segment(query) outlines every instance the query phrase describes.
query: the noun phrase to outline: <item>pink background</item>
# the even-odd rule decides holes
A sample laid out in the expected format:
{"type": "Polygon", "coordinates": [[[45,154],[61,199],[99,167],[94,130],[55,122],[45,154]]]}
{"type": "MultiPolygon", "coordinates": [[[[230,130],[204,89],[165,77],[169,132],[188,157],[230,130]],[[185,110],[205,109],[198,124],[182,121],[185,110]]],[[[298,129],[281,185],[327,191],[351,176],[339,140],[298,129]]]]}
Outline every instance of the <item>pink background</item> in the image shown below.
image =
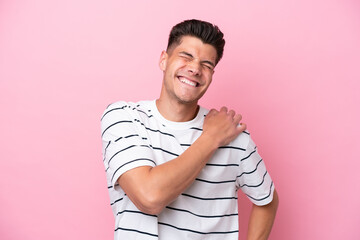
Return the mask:
{"type": "MultiPolygon", "coordinates": [[[[0,134],[0,238],[9,240],[28,239],[82,239],[93,240],[113,238],[113,218],[110,207],[101,153],[100,128],[100,116],[109,103],[119,100],[135,101],[158,98],[162,76],[157,64],[161,52],[166,46],[168,33],[173,25],[185,19],[196,18],[214,22],[224,31],[227,41],[224,57],[217,67],[213,83],[201,103],[207,107],[219,107],[225,105],[243,114],[244,118],[275,182],[280,196],[280,206],[276,222],[270,239],[360,239],[359,135],[360,70],[360,3],[356,1],[315,0],[297,1],[280,0],[268,1],[178,1],[174,4],[167,1],[120,1],[68,0],[58,1],[36,0],[0,0],[0,101],[1,111],[0,134]]],[[[238,199],[241,203],[240,238],[244,239],[250,203],[242,196],[238,199]]]]}

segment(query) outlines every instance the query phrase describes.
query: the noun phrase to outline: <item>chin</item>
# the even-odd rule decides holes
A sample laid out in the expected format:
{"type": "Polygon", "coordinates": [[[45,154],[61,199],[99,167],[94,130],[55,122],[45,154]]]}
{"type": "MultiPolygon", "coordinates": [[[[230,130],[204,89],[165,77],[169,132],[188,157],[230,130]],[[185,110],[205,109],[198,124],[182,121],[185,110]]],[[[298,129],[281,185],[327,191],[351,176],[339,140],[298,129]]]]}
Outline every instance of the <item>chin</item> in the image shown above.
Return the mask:
{"type": "Polygon", "coordinates": [[[200,98],[191,98],[179,97],[177,98],[179,103],[184,104],[197,104],[197,103],[199,99],[200,98]]]}

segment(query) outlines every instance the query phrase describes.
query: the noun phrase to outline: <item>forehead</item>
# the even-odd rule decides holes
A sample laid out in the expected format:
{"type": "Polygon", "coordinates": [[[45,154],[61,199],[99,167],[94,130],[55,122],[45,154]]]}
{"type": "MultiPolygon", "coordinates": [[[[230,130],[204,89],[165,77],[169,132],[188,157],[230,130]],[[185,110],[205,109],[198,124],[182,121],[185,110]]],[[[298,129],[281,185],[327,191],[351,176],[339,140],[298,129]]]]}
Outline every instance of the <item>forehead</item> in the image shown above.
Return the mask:
{"type": "Polygon", "coordinates": [[[175,45],[170,51],[173,53],[185,52],[189,53],[195,57],[198,58],[205,60],[209,60],[215,62],[217,55],[216,49],[211,45],[203,42],[202,40],[196,37],[190,36],[182,36],[181,40],[179,45],[175,45]]]}

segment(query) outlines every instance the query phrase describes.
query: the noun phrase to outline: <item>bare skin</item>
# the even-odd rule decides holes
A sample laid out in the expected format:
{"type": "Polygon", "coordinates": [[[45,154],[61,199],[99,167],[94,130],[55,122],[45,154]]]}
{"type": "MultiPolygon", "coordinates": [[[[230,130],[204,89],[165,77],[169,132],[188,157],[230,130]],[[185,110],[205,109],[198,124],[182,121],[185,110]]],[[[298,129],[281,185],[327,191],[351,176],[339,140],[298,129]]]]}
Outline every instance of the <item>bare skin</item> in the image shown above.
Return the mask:
{"type": "Polygon", "coordinates": [[[264,206],[257,206],[253,204],[251,212],[248,226],[248,230],[247,239],[250,240],[265,240],[269,237],[275,218],[279,202],[278,194],[275,190],[272,202],[264,206]]]}
{"type": "MultiPolygon", "coordinates": [[[[223,106],[219,111],[212,109],[207,115],[204,121],[202,134],[184,153],[170,161],[155,167],[144,166],[127,171],[119,178],[118,183],[138,209],[149,214],[159,214],[165,207],[179,196],[185,189],[191,185],[218,147],[228,144],[246,129],[246,125],[240,123],[242,116],[223,106]]],[[[183,36],[180,45],[174,46],[166,52],[161,53],[159,65],[164,74],[163,83],[159,99],[155,102],[161,115],[170,121],[181,122],[192,120],[198,113],[198,101],[206,91],[212,81],[217,53],[213,46],[203,43],[200,39],[188,36],[183,36]]],[[[249,231],[249,239],[264,239],[257,236],[268,236],[276,213],[277,201],[273,204],[262,207],[254,207],[250,218],[249,231]],[[273,205],[276,205],[275,212],[273,205]]]]}

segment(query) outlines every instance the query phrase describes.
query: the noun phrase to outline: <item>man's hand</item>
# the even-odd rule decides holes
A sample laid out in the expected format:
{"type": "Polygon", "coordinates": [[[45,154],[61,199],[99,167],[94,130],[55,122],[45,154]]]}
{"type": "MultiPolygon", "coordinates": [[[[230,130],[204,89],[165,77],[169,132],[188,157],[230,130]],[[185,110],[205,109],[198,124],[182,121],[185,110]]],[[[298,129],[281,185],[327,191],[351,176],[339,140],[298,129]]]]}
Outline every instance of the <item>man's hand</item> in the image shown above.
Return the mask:
{"type": "Polygon", "coordinates": [[[228,111],[227,107],[223,107],[218,111],[214,109],[210,110],[205,119],[203,127],[203,134],[208,136],[216,143],[218,147],[223,146],[228,144],[232,141],[242,132],[246,129],[246,124],[239,124],[242,118],[241,114],[237,114],[232,110],[228,111]]]}

